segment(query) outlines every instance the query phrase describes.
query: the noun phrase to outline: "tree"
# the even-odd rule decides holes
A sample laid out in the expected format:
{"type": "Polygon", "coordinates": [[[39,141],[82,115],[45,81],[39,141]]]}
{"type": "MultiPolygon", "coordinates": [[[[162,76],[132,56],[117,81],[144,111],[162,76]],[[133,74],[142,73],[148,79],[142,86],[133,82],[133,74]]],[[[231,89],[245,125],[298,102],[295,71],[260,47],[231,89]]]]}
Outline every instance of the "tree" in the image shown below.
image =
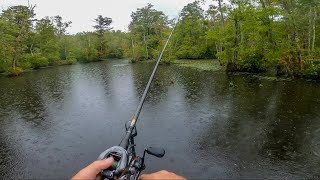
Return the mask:
{"type": "Polygon", "coordinates": [[[106,57],[106,47],[105,32],[106,32],[112,29],[110,26],[112,22],[112,19],[107,17],[103,17],[102,15],[98,15],[98,16],[95,20],[96,24],[97,25],[93,26],[96,30],[97,35],[99,40],[99,47],[98,45],[99,51],[99,58],[102,59],[106,57]]]}
{"type": "Polygon", "coordinates": [[[177,42],[176,47],[176,56],[181,59],[191,59],[212,58],[213,56],[214,48],[214,43],[208,41],[206,36],[206,32],[209,27],[209,21],[204,19],[204,10],[200,6],[200,1],[195,1],[195,2],[187,4],[182,10],[180,14],[181,19],[178,24],[175,33],[173,37],[173,41],[177,42]]]}
{"type": "Polygon", "coordinates": [[[129,29],[131,36],[131,40],[133,55],[132,59],[137,60],[154,58],[158,51],[159,46],[163,38],[162,34],[168,27],[168,19],[166,15],[161,11],[154,9],[152,4],[149,4],[143,8],[139,8],[134,12],[131,15],[132,20],[129,25],[129,29]]]}
{"type": "Polygon", "coordinates": [[[117,31],[113,31],[105,33],[108,40],[107,45],[108,46],[107,55],[108,58],[116,58],[120,59],[124,57],[124,43],[128,43],[125,41],[126,35],[125,33],[118,30],[117,31]]]}
{"type": "Polygon", "coordinates": [[[90,62],[94,61],[98,59],[98,51],[95,45],[98,40],[97,41],[97,36],[92,32],[83,32],[75,35],[74,37],[78,43],[74,45],[74,46],[76,50],[76,58],[81,62],[90,62]]]}
{"type": "MultiPolygon", "coordinates": [[[[164,56],[165,63],[170,63],[170,59],[192,59],[213,58],[217,57],[221,65],[227,65],[227,71],[234,71],[260,72],[274,70],[279,74],[284,74],[292,76],[320,78],[320,41],[319,0],[314,0],[214,0],[205,14],[198,1],[193,2],[186,5],[181,12],[181,19],[178,24],[164,56]]],[[[63,21],[62,16],[46,17],[38,20],[34,19],[34,6],[13,6],[1,12],[0,19],[0,72],[6,72],[10,74],[17,74],[21,71],[30,68],[36,68],[49,65],[70,64],[75,62],[75,57],[82,62],[89,62],[106,58],[115,58],[130,57],[133,61],[157,58],[172,29],[172,21],[161,11],[156,10],[150,3],[145,6],[131,13],[132,19],[128,28],[129,32],[111,31],[112,18],[98,16],[95,20],[95,32],[85,32],[74,35],[67,35],[67,29],[72,22],[63,21]]]]}
{"type": "Polygon", "coordinates": [[[59,44],[55,35],[55,30],[56,32],[53,22],[48,18],[50,17],[46,17],[39,20],[36,25],[36,45],[39,49],[39,51],[43,57],[47,59],[49,64],[54,64],[60,59],[59,48],[59,44]]]}
{"type": "Polygon", "coordinates": [[[67,29],[72,23],[73,22],[69,21],[64,22],[62,17],[58,15],[53,17],[53,21],[56,29],[56,35],[57,35],[60,42],[61,50],[61,56],[60,54],[61,59],[66,60],[68,60],[68,54],[66,38],[66,33],[67,29]]]}
{"type": "Polygon", "coordinates": [[[10,35],[10,36],[5,33],[9,30],[7,30],[9,27],[9,23],[0,18],[0,73],[5,72],[10,67],[12,63],[10,63],[13,56],[13,47],[14,37],[10,35]]]}
{"type": "Polygon", "coordinates": [[[2,26],[2,31],[5,35],[5,39],[7,40],[10,47],[10,55],[9,55],[12,59],[12,71],[15,75],[22,71],[21,68],[17,68],[25,50],[27,49],[26,45],[32,29],[32,25],[33,19],[35,15],[34,10],[35,6],[24,6],[18,5],[20,6],[14,6],[10,7],[2,12],[1,19],[5,25],[2,26]]]}

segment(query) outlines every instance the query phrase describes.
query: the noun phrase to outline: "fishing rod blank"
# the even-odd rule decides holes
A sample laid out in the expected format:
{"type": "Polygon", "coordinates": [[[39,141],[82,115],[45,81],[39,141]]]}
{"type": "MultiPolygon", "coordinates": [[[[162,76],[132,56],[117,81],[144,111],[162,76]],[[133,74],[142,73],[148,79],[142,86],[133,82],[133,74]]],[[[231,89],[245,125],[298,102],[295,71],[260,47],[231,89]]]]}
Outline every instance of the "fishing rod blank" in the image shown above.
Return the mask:
{"type": "Polygon", "coordinates": [[[126,133],[120,142],[119,146],[114,146],[106,150],[99,155],[98,159],[105,159],[109,157],[113,157],[114,161],[113,165],[107,169],[106,169],[101,172],[103,176],[107,179],[131,179],[135,180],[140,176],[141,171],[145,169],[144,160],[146,153],[158,157],[163,157],[165,153],[164,149],[160,148],[150,147],[145,149],[142,157],[136,156],[134,140],[134,137],[137,135],[136,124],[137,121],[145,100],[150,87],[156,73],[157,69],[166,49],[176,27],[179,19],[178,17],[177,23],[174,26],[166,42],[164,47],[161,52],[159,57],[153,70],[137,108],[135,113],[131,120],[126,125],[126,133]]]}
{"type": "Polygon", "coordinates": [[[138,105],[135,113],[131,121],[130,127],[128,128],[127,133],[123,139],[121,141],[119,145],[120,146],[126,149],[127,149],[128,145],[128,141],[132,132],[133,129],[137,121],[143,105],[150,87],[155,75],[158,68],[160,62],[162,58],[166,48],[171,38],[176,27],[177,23],[176,23],[173,28],[160,55],[158,59],[151,75],[149,79],[143,94],[140,101],[138,105]]]}

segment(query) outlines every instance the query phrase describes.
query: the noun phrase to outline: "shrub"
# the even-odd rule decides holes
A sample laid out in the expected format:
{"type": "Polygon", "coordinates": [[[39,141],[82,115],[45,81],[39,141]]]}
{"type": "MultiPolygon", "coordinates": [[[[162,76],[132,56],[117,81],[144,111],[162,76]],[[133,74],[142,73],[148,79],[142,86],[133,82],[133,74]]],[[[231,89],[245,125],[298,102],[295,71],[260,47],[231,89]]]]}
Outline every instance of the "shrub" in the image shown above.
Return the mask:
{"type": "Polygon", "coordinates": [[[245,71],[257,73],[266,71],[266,66],[265,62],[266,62],[263,54],[258,52],[257,50],[247,50],[243,52],[242,52],[241,56],[242,56],[241,60],[238,63],[238,69],[241,71],[245,71]]]}
{"type": "Polygon", "coordinates": [[[59,53],[55,52],[51,53],[44,54],[44,57],[47,58],[48,62],[50,65],[54,65],[60,58],[60,57],[59,53]]]}
{"type": "Polygon", "coordinates": [[[320,62],[316,61],[317,62],[314,62],[305,67],[305,68],[302,73],[303,73],[303,76],[308,78],[315,79],[319,79],[320,77],[320,62]]]}
{"type": "Polygon", "coordinates": [[[34,54],[33,56],[29,54],[25,56],[27,57],[26,58],[27,62],[30,62],[31,63],[31,67],[35,69],[37,69],[41,67],[45,67],[48,66],[49,63],[47,58],[42,56],[40,53],[38,54],[34,54]]]}
{"type": "Polygon", "coordinates": [[[17,67],[14,69],[11,67],[7,69],[6,70],[4,74],[7,76],[16,76],[20,75],[23,71],[23,69],[19,67],[17,67]]]}
{"type": "Polygon", "coordinates": [[[72,59],[65,60],[61,60],[57,61],[57,65],[71,65],[77,63],[77,59],[75,58],[70,58],[72,59]]]}

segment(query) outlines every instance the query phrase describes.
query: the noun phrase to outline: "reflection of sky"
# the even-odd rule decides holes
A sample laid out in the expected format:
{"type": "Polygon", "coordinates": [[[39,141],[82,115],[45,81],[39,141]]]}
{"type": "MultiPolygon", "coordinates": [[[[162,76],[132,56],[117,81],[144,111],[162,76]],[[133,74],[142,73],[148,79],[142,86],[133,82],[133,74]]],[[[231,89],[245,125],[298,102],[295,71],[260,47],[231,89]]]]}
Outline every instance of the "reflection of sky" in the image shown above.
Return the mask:
{"type": "MultiPolygon", "coordinates": [[[[136,107],[135,101],[137,100],[136,97],[134,86],[134,81],[132,75],[132,67],[128,64],[124,64],[122,65],[112,66],[111,73],[115,74],[115,76],[110,77],[109,81],[110,83],[110,90],[112,94],[112,107],[121,111],[127,111],[136,107]]],[[[131,111],[133,116],[134,112],[132,111],[131,111]]],[[[142,95],[138,96],[139,97],[142,95]]]]}
{"type": "MultiPolygon", "coordinates": [[[[93,80],[91,76],[90,72],[85,71],[85,69],[81,69],[81,65],[76,67],[80,69],[76,75],[75,73],[72,83],[72,91],[71,93],[72,99],[69,101],[73,103],[73,106],[67,108],[78,109],[85,109],[86,113],[90,113],[90,110],[96,111],[98,109],[107,109],[105,101],[104,102],[105,96],[105,92],[104,87],[102,83],[104,83],[101,79],[97,79],[93,80]]],[[[96,77],[99,78],[99,76],[96,77]]]]}
{"type": "MultiPolygon", "coordinates": [[[[109,17],[113,19],[112,27],[116,30],[126,30],[128,25],[131,20],[130,16],[133,11],[144,6],[148,3],[154,4],[156,9],[163,11],[172,18],[176,17],[179,11],[186,5],[195,0],[89,0],[91,1],[86,0],[82,1],[76,0],[30,0],[30,4],[36,4],[37,6],[35,10],[38,19],[47,16],[53,16],[58,15],[62,16],[64,20],[71,21],[73,22],[68,32],[75,33],[85,31],[91,31],[94,29],[92,27],[94,24],[93,20],[100,14],[109,17]]],[[[29,1],[25,0],[0,0],[0,8],[6,8],[11,5],[19,5],[17,4],[27,5],[29,1]]],[[[207,4],[212,3],[212,1],[207,1],[207,4]]],[[[205,9],[209,5],[204,5],[205,9]]]]}

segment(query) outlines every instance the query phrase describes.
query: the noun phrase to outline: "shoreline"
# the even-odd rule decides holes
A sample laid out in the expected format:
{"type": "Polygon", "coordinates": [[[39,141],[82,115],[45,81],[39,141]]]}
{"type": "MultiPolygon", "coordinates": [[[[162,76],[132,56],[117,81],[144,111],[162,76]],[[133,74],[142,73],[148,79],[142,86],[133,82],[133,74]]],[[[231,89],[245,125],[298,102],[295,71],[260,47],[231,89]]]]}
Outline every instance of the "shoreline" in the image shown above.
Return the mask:
{"type": "MultiPolygon", "coordinates": [[[[37,68],[26,69],[21,72],[20,72],[17,74],[4,72],[0,73],[1,78],[2,77],[6,77],[8,78],[22,76],[25,74],[30,72],[34,72],[40,70],[48,69],[57,67],[62,66],[68,66],[72,65],[81,64],[92,63],[90,62],[84,62],[86,63],[77,61],[74,62],[72,61],[63,62],[62,60],[60,61],[55,65],[50,65],[37,68]]],[[[105,60],[99,60],[95,61],[91,61],[94,62],[98,62],[103,61],[105,60]]]]}
{"type": "MultiPolygon", "coordinates": [[[[164,63],[159,65],[174,65],[178,67],[189,68],[199,70],[197,71],[225,72],[225,66],[221,66],[218,60],[216,59],[180,59],[178,60],[169,61],[171,62],[168,64],[164,63]]],[[[293,77],[289,75],[282,75],[278,76],[269,72],[259,73],[245,72],[241,71],[237,71],[229,74],[232,75],[247,75],[251,78],[257,78],[261,80],[276,81],[290,81],[299,79],[304,80],[310,82],[320,82],[320,80],[316,79],[309,78],[303,77],[293,77]]],[[[5,77],[9,78],[13,77],[22,76],[27,73],[36,71],[44,69],[48,69],[57,67],[62,66],[66,66],[79,64],[83,64],[99,62],[106,61],[110,59],[102,59],[104,60],[100,60],[88,62],[81,62],[77,61],[72,63],[64,63],[66,62],[61,63],[61,62],[56,65],[51,65],[34,69],[27,69],[17,75],[13,74],[9,74],[9,75],[4,72],[0,73],[0,77],[5,77]]],[[[147,63],[148,63],[156,61],[154,60],[146,60],[144,61],[139,61],[135,63],[147,63]]],[[[130,64],[134,64],[134,63],[130,62],[128,63],[130,64]]],[[[121,60],[123,59],[119,59],[117,60],[121,60]]]]}

